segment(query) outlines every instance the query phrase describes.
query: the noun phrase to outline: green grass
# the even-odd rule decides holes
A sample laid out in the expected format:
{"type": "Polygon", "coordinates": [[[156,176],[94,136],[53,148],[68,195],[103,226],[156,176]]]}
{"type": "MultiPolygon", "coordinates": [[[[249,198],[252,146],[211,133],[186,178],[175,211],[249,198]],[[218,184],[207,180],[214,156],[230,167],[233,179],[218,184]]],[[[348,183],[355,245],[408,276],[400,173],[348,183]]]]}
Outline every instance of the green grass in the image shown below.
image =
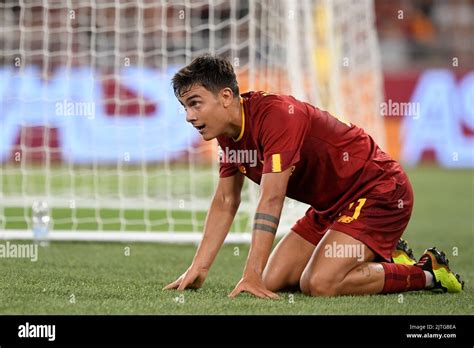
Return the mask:
{"type": "Polygon", "coordinates": [[[466,290],[460,294],[435,294],[425,291],[391,295],[327,298],[310,298],[298,293],[281,293],[281,301],[260,300],[245,294],[233,300],[226,297],[240,278],[248,251],[248,245],[227,245],[223,247],[202,289],[184,292],[184,303],[180,303],[179,293],[175,291],[161,291],[162,287],[173,280],[185,270],[192,259],[196,246],[130,243],[53,243],[47,248],[40,248],[38,262],[32,262],[28,259],[0,259],[0,313],[5,314],[470,314],[474,314],[473,268],[472,253],[474,229],[474,179],[472,171],[464,170],[451,171],[428,167],[408,171],[415,190],[415,210],[405,235],[418,257],[426,247],[434,245],[446,251],[453,269],[461,274],[466,282],[466,290]],[[130,247],[130,256],[125,255],[125,247],[130,247]],[[239,248],[239,256],[235,256],[235,247],[239,248]]]}

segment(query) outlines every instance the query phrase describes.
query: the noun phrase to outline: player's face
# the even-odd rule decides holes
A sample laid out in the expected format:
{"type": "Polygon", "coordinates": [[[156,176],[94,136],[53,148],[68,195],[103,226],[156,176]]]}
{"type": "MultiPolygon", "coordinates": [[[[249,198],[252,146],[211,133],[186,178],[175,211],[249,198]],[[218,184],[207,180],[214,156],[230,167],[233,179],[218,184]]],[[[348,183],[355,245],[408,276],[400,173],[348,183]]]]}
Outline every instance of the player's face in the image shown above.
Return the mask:
{"type": "Polygon", "coordinates": [[[193,125],[206,141],[210,140],[225,133],[227,128],[228,118],[227,111],[223,104],[222,100],[204,87],[199,85],[191,87],[191,89],[178,98],[185,108],[186,112],[186,121],[193,125]]]}

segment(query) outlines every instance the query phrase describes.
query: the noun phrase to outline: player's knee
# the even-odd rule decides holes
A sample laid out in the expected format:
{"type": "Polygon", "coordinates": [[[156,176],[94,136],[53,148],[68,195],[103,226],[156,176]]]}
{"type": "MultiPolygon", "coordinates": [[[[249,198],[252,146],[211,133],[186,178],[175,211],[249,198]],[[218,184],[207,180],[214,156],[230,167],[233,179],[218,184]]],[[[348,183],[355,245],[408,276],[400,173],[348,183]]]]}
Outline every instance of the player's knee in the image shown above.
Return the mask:
{"type": "Polygon", "coordinates": [[[280,290],[284,285],[284,283],[281,274],[279,274],[273,269],[265,269],[264,273],[263,274],[263,282],[266,288],[269,290],[274,292],[280,290]]]}
{"type": "Polygon", "coordinates": [[[274,292],[279,290],[281,286],[280,284],[280,280],[273,276],[264,276],[263,279],[264,284],[267,289],[274,292]]]}
{"type": "Polygon", "coordinates": [[[300,280],[300,288],[303,293],[309,296],[335,296],[340,295],[340,283],[335,281],[329,276],[323,273],[315,273],[310,276],[303,274],[300,280]]]}

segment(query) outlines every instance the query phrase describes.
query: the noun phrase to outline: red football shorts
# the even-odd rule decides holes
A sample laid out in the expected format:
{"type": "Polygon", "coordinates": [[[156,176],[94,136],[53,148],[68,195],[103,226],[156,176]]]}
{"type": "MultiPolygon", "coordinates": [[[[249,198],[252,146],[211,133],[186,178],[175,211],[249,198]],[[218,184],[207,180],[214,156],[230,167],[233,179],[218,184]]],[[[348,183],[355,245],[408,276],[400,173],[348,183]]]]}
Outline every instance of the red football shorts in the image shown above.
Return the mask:
{"type": "Polygon", "coordinates": [[[354,197],[353,202],[343,208],[335,219],[329,220],[318,214],[314,208],[310,208],[306,211],[305,216],[298,220],[292,228],[293,231],[316,246],[329,229],[336,230],[349,235],[363,243],[378,255],[388,262],[391,262],[391,255],[404,231],[410,219],[413,206],[413,191],[408,179],[402,184],[395,184],[393,189],[387,192],[378,188],[385,186],[383,181],[362,197],[354,197]]]}

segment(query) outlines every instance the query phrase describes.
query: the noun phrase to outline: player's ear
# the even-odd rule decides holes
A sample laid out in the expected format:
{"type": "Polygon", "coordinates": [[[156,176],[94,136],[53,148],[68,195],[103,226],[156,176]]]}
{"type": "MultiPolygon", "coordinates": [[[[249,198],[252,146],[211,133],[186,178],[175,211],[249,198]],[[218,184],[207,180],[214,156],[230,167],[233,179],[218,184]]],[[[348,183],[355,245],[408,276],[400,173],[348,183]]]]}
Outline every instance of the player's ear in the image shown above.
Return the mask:
{"type": "Polygon", "coordinates": [[[221,102],[224,107],[224,108],[228,108],[232,103],[234,98],[234,94],[232,90],[230,88],[226,87],[221,90],[219,94],[220,94],[220,96],[221,102]]]}

